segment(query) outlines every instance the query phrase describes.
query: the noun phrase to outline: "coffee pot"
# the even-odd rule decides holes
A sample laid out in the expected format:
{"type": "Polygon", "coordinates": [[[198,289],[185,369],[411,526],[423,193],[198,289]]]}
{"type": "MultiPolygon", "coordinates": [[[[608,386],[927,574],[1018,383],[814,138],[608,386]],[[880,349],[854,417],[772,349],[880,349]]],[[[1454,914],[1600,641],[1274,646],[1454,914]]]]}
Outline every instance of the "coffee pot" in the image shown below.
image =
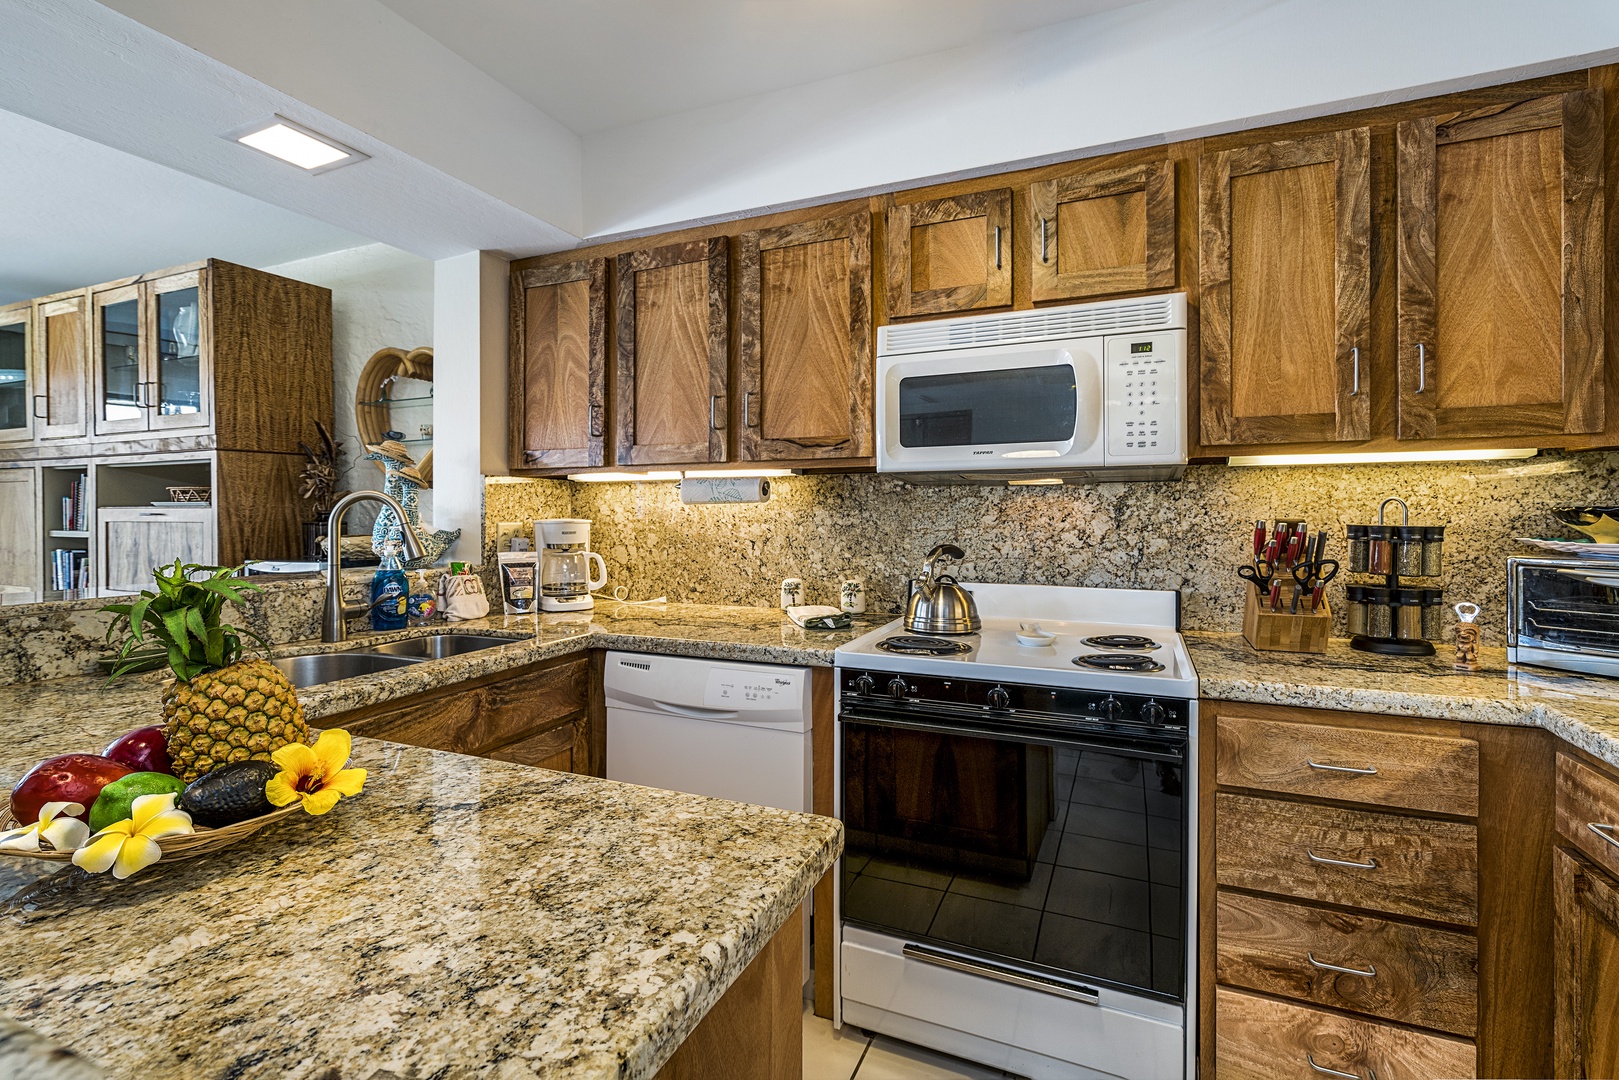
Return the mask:
{"type": "Polygon", "coordinates": [[[587,519],[552,519],[535,521],[536,537],[539,542],[540,611],[551,612],[588,610],[594,607],[592,592],[606,585],[607,575],[604,561],[599,554],[588,550],[591,522],[587,519]],[[600,577],[591,577],[592,563],[600,577]]]}

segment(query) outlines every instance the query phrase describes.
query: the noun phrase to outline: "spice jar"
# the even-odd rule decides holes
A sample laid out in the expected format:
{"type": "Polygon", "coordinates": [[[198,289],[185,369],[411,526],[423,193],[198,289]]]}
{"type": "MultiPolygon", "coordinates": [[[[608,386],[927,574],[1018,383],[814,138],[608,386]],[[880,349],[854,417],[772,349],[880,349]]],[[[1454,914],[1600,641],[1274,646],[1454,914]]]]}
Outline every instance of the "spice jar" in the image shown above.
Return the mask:
{"type": "Polygon", "coordinates": [[[1368,573],[1370,566],[1369,535],[1370,525],[1347,525],[1346,530],[1346,538],[1349,555],[1349,570],[1353,573],[1368,573]]]}
{"type": "Polygon", "coordinates": [[[1402,526],[1394,529],[1394,561],[1396,572],[1402,576],[1418,577],[1423,575],[1424,536],[1425,528],[1410,526],[1402,526]]]}
{"type": "Polygon", "coordinates": [[[1347,631],[1350,636],[1362,636],[1368,633],[1369,608],[1366,594],[1371,590],[1365,586],[1348,586],[1346,590],[1346,605],[1347,631]]]}
{"type": "Polygon", "coordinates": [[[1367,636],[1375,638],[1393,638],[1393,608],[1391,604],[1392,597],[1389,590],[1371,587],[1367,587],[1365,593],[1367,604],[1367,636]]]}
{"type": "Polygon", "coordinates": [[[1421,619],[1422,637],[1429,640],[1437,640],[1441,637],[1443,617],[1443,606],[1444,602],[1442,589],[1421,589],[1422,613],[1421,619]]]}
{"type": "Polygon", "coordinates": [[[1396,637],[1405,640],[1414,640],[1422,638],[1422,590],[1414,589],[1397,589],[1394,595],[1394,624],[1396,637]]]}
{"type": "Polygon", "coordinates": [[[1423,529],[1422,577],[1436,577],[1442,574],[1444,534],[1444,526],[1430,526],[1423,529]]]}
{"type": "Polygon", "coordinates": [[[1369,556],[1368,565],[1370,573],[1386,575],[1395,572],[1395,564],[1393,539],[1395,527],[1378,525],[1368,527],[1369,556]]]}

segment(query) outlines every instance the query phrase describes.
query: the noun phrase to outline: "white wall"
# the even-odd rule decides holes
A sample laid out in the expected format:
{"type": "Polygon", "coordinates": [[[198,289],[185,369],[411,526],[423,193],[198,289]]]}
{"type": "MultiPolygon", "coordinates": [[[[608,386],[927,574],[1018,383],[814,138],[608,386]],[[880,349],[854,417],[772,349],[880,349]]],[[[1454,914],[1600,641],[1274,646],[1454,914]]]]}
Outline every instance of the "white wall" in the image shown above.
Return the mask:
{"type": "MultiPolygon", "coordinates": [[[[392,346],[408,350],[433,344],[434,263],[380,243],[282,264],[263,267],[266,271],[329,288],[333,291],[333,339],[335,436],[343,443],[344,466],[340,480],[341,489],[381,489],[383,476],[378,466],[364,459],[365,450],[358,433],[354,407],[355,392],[364,363],[379,349],[392,346]]],[[[345,519],[345,534],[361,532],[376,511],[364,503],[354,508],[345,519]]],[[[433,520],[432,491],[422,492],[421,505],[424,520],[433,520]]],[[[435,378],[443,378],[435,367],[435,378]]]]}

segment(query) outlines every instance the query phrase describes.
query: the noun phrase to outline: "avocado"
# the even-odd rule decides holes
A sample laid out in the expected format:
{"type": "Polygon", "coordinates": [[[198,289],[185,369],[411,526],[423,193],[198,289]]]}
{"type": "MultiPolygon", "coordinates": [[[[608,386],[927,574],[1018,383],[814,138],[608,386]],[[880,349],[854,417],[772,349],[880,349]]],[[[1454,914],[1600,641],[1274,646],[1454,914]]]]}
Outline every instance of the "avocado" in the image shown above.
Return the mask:
{"type": "Polygon", "coordinates": [[[274,808],[265,795],[266,785],[279,771],[270,761],[246,760],[227,764],[216,768],[191,783],[181,795],[179,806],[191,815],[196,825],[211,828],[218,828],[272,812],[274,808]]]}

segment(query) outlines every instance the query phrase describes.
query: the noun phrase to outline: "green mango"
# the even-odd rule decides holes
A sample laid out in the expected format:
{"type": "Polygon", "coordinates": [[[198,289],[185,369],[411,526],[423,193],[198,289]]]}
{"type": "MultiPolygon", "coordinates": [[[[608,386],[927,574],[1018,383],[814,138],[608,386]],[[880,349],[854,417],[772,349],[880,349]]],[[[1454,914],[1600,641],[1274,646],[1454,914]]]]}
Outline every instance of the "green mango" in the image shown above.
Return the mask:
{"type": "Polygon", "coordinates": [[[116,822],[132,817],[132,802],[140,796],[172,793],[178,795],[184,791],[185,783],[177,777],[168,774],[155,772],[136,772],[123,777],[105,786],[90,809],[89,824],[92,832],[97,832],[116,822]]]}

